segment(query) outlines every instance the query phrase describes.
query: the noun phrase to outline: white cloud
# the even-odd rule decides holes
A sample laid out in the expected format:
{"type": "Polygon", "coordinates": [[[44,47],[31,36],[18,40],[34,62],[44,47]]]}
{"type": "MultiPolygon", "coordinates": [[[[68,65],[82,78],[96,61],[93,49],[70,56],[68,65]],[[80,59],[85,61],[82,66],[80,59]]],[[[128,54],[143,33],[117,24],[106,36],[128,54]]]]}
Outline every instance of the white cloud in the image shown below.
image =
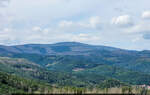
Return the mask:
{"type": "Polygon", "coordinates": [[[13,20],[13,18],[11,14],[10,14],[6,8],[8,5],[10,0],[0,0],[0,29],[2,29],[2,28],[10,26],[10,24],[13,20]]]}
{"type": "Polygon", "coordinates": [[[146,22],[142,22],[144,23],[140,23],[130,28],[129,28],[127,32],[130,33],[149,33],[150,31],[149,23],[150,25],[150,23],[146,22]]]}
{"type": "Polygon", "coordinates": [[[69,29],[69,31],[73,30],[71,31],[78,29],[82,29],[80,30],[85,29],[101,29],[101,24],[102,26],[101,22],[100,17],[96,16],[92,17],[89,18],[89,19],[77,21],[76,22],[74,21],[68,21],[66,20],[60,21],[58,26],[61,28],[69,29]]]}
{"type": "Polygon", "coordinates": [[[150,11],[145,11],[144,13],[143,11],[142,18],[146,19],[150,19],[150,11]]]}
{"type": "Polygon", "coordinates": [[[136,35],[140,35],[138,34],[142,35],[143,38],[148,40],[149,38],[150,40],[150,26],[149,28],[150,23],[148,22],[140,22],[140,23],[132,27],[125,30],[127,32],[125,33],[136,35]]]}
{"type": "Polygon", "coordinates": [[[94,16],[92,17],[91,17],[87,20],[85,21],[81,21],[77,23],[81,26],[81,27],[95,29],[101,29],[102,27],[102,23],[99,16],[94,16]]]}
{"type": "MultiPolygon", "coordinates": [[[[95,43],[102,44],[109,43],[108,45],[116,46],[121,47],[125,47],[125,45],[127,49],[130,44],[131,40],[138,43],[139,42],[144,43],[150,44],[144,41],[149,38],[145,35],[149,35],[149,27],[150,23],[139,23],[139,21],[149,22],[148,17],[149,19],[149,11],[143,11],[150,8],[149,4],[150,2],[149,0],[109,0],[12,0],[8,3],[9,0],[0,0],[0,43],[12,44],[17,43],[50,43],[62,41],[72,41],[72,40],[89,43],[95,43]],[[139,19],[139,13],[144,12],[141,15],[143,19],[139,19]],[[128,34],[124,36],[124,30],[128,34]],[[110,25],[110,19],[113,20],[110,25]],[[136,6],[140,4],[140,7],[136,6]]],[[[143,45],[135,45],[135,47],[140,47],[143,45]]]]}
{"type": "Polygon", "coordinates": [[[62,21],[59,23],[59,27],[63,27],[61,28],[65,27],[68,27],[73,26],[73,22],[71,21],[64,21],[66,20],[62,21]]]}
{"type": "Polygon", "coordinates": [[[90,23],[89,23],[92,28],[99,28],[99,27],[101,23],[100,17],[96,16],[95,17],[91,17],[89,20],[90,23]]]}
{"type": "Polygon", "coordinates": [[[112,18],[111,24],[112,23],[113,24],[121,27],[125,27],[133,25],[133,23],[130,16],[128,15],[124,15],[120,16],[112,18]]]}
{"type": "Polygon", "coordinates": [[[12,21],[13,21],[13,17],[10,15],[4,12],[1,12],[0,10],[0,26],[1,30],[2,28],[10,26],[12,21]]]}
{"type": "Polygon", "coordinates": [[[10,0],[0,0],[0,7],[4,7],[7,6],[10,0]]]}
{"type": "Polygon", "coordinates": [[[6,37],[7,35],[8,39],[10,35],[14,33],[13,32],[14,30],[10,28],[3,28],[5,29],[1,29],[0,32],[0,36],[3,37],[1,36],[6,37]]]}
{"type": "MultiPolygon", "coordinates": [[[[56,30],[52,30],[49,28],[43,28],[39,26],[36,26],[34,27],[30,30],[27,31],[29,31],[28,34],[34,36],[35,34],[37,39],[37,37],[41,38],[39,37],[43,38],[41,37],[46,37],[50,35],[51,32],[53,32],[53,35],[56,30]]],[[[52,34],[51,33],[51,35],[52,35],[52,34]]]]}
{"type": "Polygon", "coordinates": [[[132,38],[134,39],[130,40],[134,43],[135,43],[141,40],[142,36],[143,35],[138,35],[135,37],[132,38]]]}
{"type": "Polygon", "coordinates": [[[0,43],[5,44],[5,45],[8,45],[8,44],[14,44],[17,43],[18,41],[16,40],[18,37],[22,37],[23,39],[25,37],[19,36],[17,35],[16,31],[14,29],[11,29],[11,28],[4,28],[4,29],[1,29],[1,31],[0,31],[0,37],[1,39],[0,39],[0,43]],[[17,37],[18,36],[18,37],[17,37]]]}
{"type": "Polygon", "coordinates": [[[49,31],[52,31],[50,29],[46,28],[44,29],[42,30],[44,31],[42,31],[44,35],[50,34],[49,33],[49,31]]]}
{"type": "Polygon", "coordinates": [[[41,27],[36,26],[32,28],[32,31],[38,32],[42,31],[41,27]]]}
{"type": "Polygon", "coordinates": [[[100,37],[98,35],[94,35],[79,33],[81,34],[76,35],[72,35],[71,41],[84,42],[96,42],[100,40],[100,37]]]}
{"type": "Polygon", "coordinates": [[[13,31],[13,29],[9,28],[5,28],[1,31],[3,31],[3,33],[9,33],[13,31]]]}

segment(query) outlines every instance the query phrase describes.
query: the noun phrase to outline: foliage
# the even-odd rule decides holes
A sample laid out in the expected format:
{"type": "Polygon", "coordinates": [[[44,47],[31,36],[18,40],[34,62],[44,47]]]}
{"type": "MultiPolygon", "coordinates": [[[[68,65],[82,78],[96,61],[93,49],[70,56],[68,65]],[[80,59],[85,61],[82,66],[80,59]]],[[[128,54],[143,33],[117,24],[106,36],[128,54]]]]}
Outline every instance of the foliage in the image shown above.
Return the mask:
{"type": "Polygon", "coordinates": [[[52,87],[48,84],[37,81],[26,79],[18,77],[19,76],[10,75],[6,73],[0,72],[0,92],[1,94],[4,93],[2,94],[7,93],[5,94],[12,93],[29,93],[40,92],[44,92],[42,93],[46,92],[46,89],[48,92],[48,88],[50,91],[52,87]]]}

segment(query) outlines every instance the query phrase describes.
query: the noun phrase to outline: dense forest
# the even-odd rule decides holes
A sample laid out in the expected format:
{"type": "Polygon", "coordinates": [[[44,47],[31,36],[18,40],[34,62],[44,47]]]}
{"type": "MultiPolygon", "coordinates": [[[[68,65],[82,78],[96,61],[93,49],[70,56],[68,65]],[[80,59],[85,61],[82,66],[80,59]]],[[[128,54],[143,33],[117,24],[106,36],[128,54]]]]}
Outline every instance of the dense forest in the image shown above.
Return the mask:
{"type": "Polygon", "coordinates": [[[117,80],[112,79],[103,81],[102,83],[98,85],[99,86],[94,88],[84,87],[66,86],[57,86],[51,85],[48,83],[37,81],[29,79],[22,78],[15,75],[11,75],[3,72],[0,72],[0,93],[3,94],[34,94],[32,93],[39,94],[46,94],[51,93],[55,94],[64,93],[76,94],[93,93],[129,93],[127,94],[136,93],[149,93],[149,91],[144,89],[130,86],[123,83],[117,80]]]}
{"type": "Polygon", "coordinates": [[[150,93],[148,88],[150,84],[150,71],[149,73],[150,65],[150,51],[136,51],[124,50],[116,48],[111,47],[99,46],[95,46],[79,43],[74,42],[70,43],[66,42],[64,43],[60,43],[49,45],[32,44],[28,45],[12,46],[0,46],[0,93],[150,93]]]}

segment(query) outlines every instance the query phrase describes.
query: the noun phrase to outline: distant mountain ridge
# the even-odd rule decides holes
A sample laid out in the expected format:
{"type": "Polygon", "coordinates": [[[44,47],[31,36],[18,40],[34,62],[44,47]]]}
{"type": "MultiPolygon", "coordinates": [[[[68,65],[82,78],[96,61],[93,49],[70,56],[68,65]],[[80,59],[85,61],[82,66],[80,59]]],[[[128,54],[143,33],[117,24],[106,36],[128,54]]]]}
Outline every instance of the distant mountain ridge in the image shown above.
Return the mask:
{"type": "Polygon", "coordinates": [[[75,42],[59,42],[61,43],[51,44],[27,44],[23,45],[7,46],[0,46],[0,56],[16,58],[24,58],[30,61],[43,66],[46,68],[48,68],[54,70],[65,70],[70,72],[71,71],[78,68],[83,69],[92,69],[98,66],[103,64],[108,65],[113,65],[129,69],[142,72],[150,73],[149,68],[150,70],[150,51],[147,50],[141,51],[127,50],[118,48],[110,47],[105,46],[91,45],[75,42]]]}
{"type": "MultiPolygon", "coordinates": [[[[22,45],[6,46],[0,45],[0,52],[3,53],[25,53],[34,54],[51,55],[87,55],[91,54],[91,52],[99,51],[103,51],[102,50],[114,52],[114,51],[123,52],[127,52],[130,50],[127,50],[111,47],[95,45],[90,45],[77,42],[59,42],[61,43],[51,44],[28,44],[22,45]]],[[[134,51],[132,52],[136,52],[138,51],[134,51]]]]}
{"type": "MultiPolygon", "coordinates": [[[[108,79],[115,79],[120,81],[121,82],[131,85],[144,85],[142,84],[150,85],[150,51],[147,50],[141,51],[128,50],[111,47],[94,45],[90,45],[76,42],[60,42],[62,43],[50,44],[30,44],[10,46],[0,46],[0,71],[8,73],[17,75],[21,77],[34,79],[47,82],[51,84],[57,85],[68,86],[72,85],[77,87],[98,86],[99,86],[102,82],[108,79]]],[[[119,84],[118,81],[115,81],[115,83],[119,84]]],[[[111,84],[112,80],[111,82],[107,85],[111,84]]],[[[106,83],[104,82],[104,87],[106,83]]]]}
{"type": "Polygon", "coordinates": [[[113,65],[129,69],[142,72],[150,73],[149,68],[150,70],[150,51],[147,50],[141,51],[127,50],[118,48],[110,47],[105,46],[91,45],[75,42],[59,42],[61,43],[51,44],[27,44],[23,45],[7,46],[0,46],[0,56],[16,58],[24,58],[35,63],[43,66],[50,69],[59,70],[65,70],[69,71],[78,68],[89,69],[94,68],[102,64],[109,65],[113,65]]]}

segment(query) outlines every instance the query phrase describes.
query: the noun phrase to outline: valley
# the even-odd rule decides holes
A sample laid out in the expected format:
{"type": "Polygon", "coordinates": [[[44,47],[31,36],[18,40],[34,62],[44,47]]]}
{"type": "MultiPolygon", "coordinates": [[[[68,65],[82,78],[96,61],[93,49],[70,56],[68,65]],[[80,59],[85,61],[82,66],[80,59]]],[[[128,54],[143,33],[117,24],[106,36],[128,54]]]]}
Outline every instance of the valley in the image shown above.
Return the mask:
{"type": "MultiPolygon", "coordinates": [[[[130,93],[131,88],[134,93],[139,92],[143,90],[139,85],[150,85],[150,51],[141,51],[127,50],[116,48],[111,47],[103,46],[90,45],[76,42],[61,42],[63,43],[49,44],[31,44],[12,46],[0,46],[0,66],[1,78],[6,77],[10,77],[8,81],[4,83],[4,79],[0,81],[3,86],[0,87],[2,89],[9,88],[11,93],[32,93],[30,92],[37,93],[53,93],[50,91],[57,92],[65,92],[68,88],[67,92],[73,93],[82,93],[99,91],[100,92],[108,92],[112,89],[118,88],[118,91],[121,92],[125,90],[130,93]],[[28,83],[28,81],[35,83],[30,85],[25,86],[28,90],[27,91],[24,89],[24,81],[28,83]],[[14,85],[20,84],[22,88],[18,88],[14,85]],[[17,80],[21,83],[12,82],[11,80],[17,80]],[[39,81],[42,84],[38,84],[39,81]],[[40,90],[44,88],[46,90],[40,90]],[[35,85],[36,88],[32,87],[35,85]]],[[[8,91],[2,92],[5,90],[0,90],[0,92],[4,93],[8,93],[8,91]]],[[[144,90],[145,91],[149,92],[148,90],[144,90]]]]}

